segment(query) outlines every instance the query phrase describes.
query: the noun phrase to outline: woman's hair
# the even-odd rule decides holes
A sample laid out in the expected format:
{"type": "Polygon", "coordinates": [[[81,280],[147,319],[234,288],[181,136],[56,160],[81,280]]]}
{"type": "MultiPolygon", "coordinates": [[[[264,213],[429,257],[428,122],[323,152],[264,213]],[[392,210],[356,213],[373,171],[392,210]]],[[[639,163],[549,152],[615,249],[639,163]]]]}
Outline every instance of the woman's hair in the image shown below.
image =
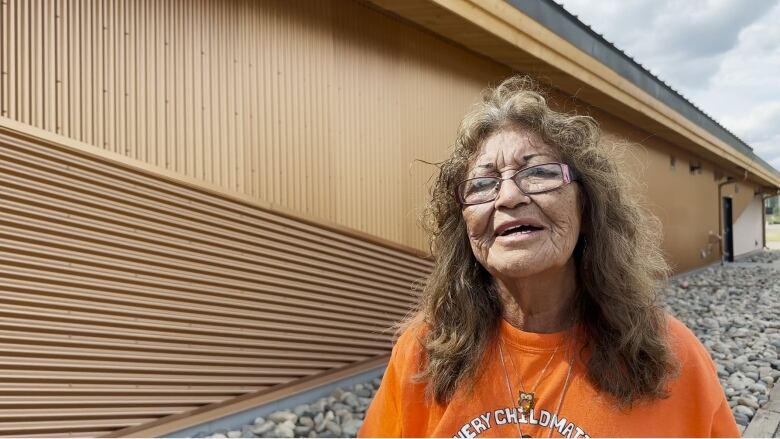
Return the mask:
{"type": "Polygon", "coordinates": [[[599,125],[590,117],[556,112],[550,109],[535,83],[526,76],[514,76],[485,91],[482,101],[462,120],[450,157],[441,164],[439,175],[431,190],[431,197],[422,217],[424,227],[430,235],[431,251],[435,260],[434,268],[422,290],[419,307],[415,314],[399,325],[399,331],[420,324],[428,327],[420,340],[428,356],[417,378],[427,382],[428,395],[440,403],[448,402],[461,382],[473,386],[479,364],[492,338],[496,335],[503,309],[491,276],[473,254],[459,203],[453,195],[457,184],[465,178],[468,166],[488,137],[504,128],[518,128],[529,131],[549,145],[559,150],[563,161],[576,169],[581,187],[582,234],[574,251],[577,269],[578,294],[573,309],[584,329],[591,352],[587,365],[587,376],[597,388],[615,398],[621,406],[629,406],[636,400],[666,397],[666,380],[675,373],[677,367],[667,336],[667,320],[657,297],[658,283],[666,280],[669,269],[659,248],[660,232],[657,219],[641,208],[631,191],[629,172],[617,161],[618,143],[601,139],[599,125]]]}

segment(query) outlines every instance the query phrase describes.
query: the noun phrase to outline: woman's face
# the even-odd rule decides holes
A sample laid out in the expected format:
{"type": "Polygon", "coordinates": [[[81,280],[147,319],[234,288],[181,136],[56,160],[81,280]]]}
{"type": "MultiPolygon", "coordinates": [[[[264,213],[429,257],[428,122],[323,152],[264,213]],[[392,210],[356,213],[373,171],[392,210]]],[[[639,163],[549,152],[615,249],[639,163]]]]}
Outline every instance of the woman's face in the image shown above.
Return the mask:
{"type": "MultiPolygon", "coordinates": [[[[527,195],[521,192],[513,180],[505,180],[501,184],[497,197],[494,201],[476,205],[465,206],[462,210],[473,252],[478,261],[495,277],[527,277],[550,269],[564,266],[571,257],[579,236],[581,219],[579,207],[580,187],[576,184],[569,184],[545,193],[527,195]],[[498,235],[502,226],[519,221],[539,228],[529,233],[513,233],[498,235]]],[[[534,135],[522,129],[508,128],[491,135],[482,144],[476,157],[469,165],[467,177],[492,176],[508,177],[520,169],[539,164],[561,161],[559,152],[543,142],[534,135]]]]}

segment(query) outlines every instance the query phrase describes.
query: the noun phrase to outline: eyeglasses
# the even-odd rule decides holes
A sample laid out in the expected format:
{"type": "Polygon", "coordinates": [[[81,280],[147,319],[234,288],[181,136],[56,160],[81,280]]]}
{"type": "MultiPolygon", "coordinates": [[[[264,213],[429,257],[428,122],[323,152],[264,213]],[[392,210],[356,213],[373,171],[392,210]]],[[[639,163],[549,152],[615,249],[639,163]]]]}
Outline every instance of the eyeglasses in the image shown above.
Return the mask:
{"type": "Polygon", "coordinates": [[[456,191],[456,197],[462,205],[471,205],[480,204],[492,201],[497,198],[501,184],[505,180],[513,180],[523,194],[537,194],[557,189],[577,179],[574,169],[563,163],[546,163],[518,170],[512,175],[506,178],[492,177],[478,177],[465,180],[458,184],[456,191]]]}

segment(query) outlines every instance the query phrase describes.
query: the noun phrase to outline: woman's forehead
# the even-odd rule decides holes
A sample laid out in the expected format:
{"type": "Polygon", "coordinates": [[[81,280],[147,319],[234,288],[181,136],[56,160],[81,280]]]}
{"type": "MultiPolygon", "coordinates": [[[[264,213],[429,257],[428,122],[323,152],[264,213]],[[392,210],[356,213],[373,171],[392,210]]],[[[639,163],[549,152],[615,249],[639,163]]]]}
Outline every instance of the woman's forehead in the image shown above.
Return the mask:
{"type": "Polygon", "coordinates": [[[544,160],[557,160],[559,156],[558,151],[544,142],[536,135],[528,131],[517,129],[505,129],[490,136],[482,142],[469,169],[484,169],[488,170],[501,168],[514,165],[523,165],[531,161],[544,160]]]}

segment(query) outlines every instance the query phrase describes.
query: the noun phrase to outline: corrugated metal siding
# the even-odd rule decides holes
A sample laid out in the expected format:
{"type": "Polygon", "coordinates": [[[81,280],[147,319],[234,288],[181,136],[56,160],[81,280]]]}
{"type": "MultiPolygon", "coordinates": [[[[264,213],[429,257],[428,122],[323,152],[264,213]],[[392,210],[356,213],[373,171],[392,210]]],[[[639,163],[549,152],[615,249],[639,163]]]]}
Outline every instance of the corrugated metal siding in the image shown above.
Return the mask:
{"type": "Polygon", "coordinates": [[[0,313],[0,436],[32,434],[89,436],[141,423],[364,360],[389,352],[391,334],[386,330],[406,312],[415,300],[411,284],[426,277],[430,262],[414,256],[225,197],[58,146],[0,135],[0,288],[4,300],[0,313]]]}
{"type": "Polygon", "coordinates": [[[171,0],[4,0],[1,5],[0,110],[3,116],[306,214],[426,251],[425,237],[416,222],[434,167],[413,162],[416,158],[435,163],[444,158],[461,117],[483,87],[509,73],[508,69],[357,2],[340,0],[194,0],[186,2],[171,0]]]}

